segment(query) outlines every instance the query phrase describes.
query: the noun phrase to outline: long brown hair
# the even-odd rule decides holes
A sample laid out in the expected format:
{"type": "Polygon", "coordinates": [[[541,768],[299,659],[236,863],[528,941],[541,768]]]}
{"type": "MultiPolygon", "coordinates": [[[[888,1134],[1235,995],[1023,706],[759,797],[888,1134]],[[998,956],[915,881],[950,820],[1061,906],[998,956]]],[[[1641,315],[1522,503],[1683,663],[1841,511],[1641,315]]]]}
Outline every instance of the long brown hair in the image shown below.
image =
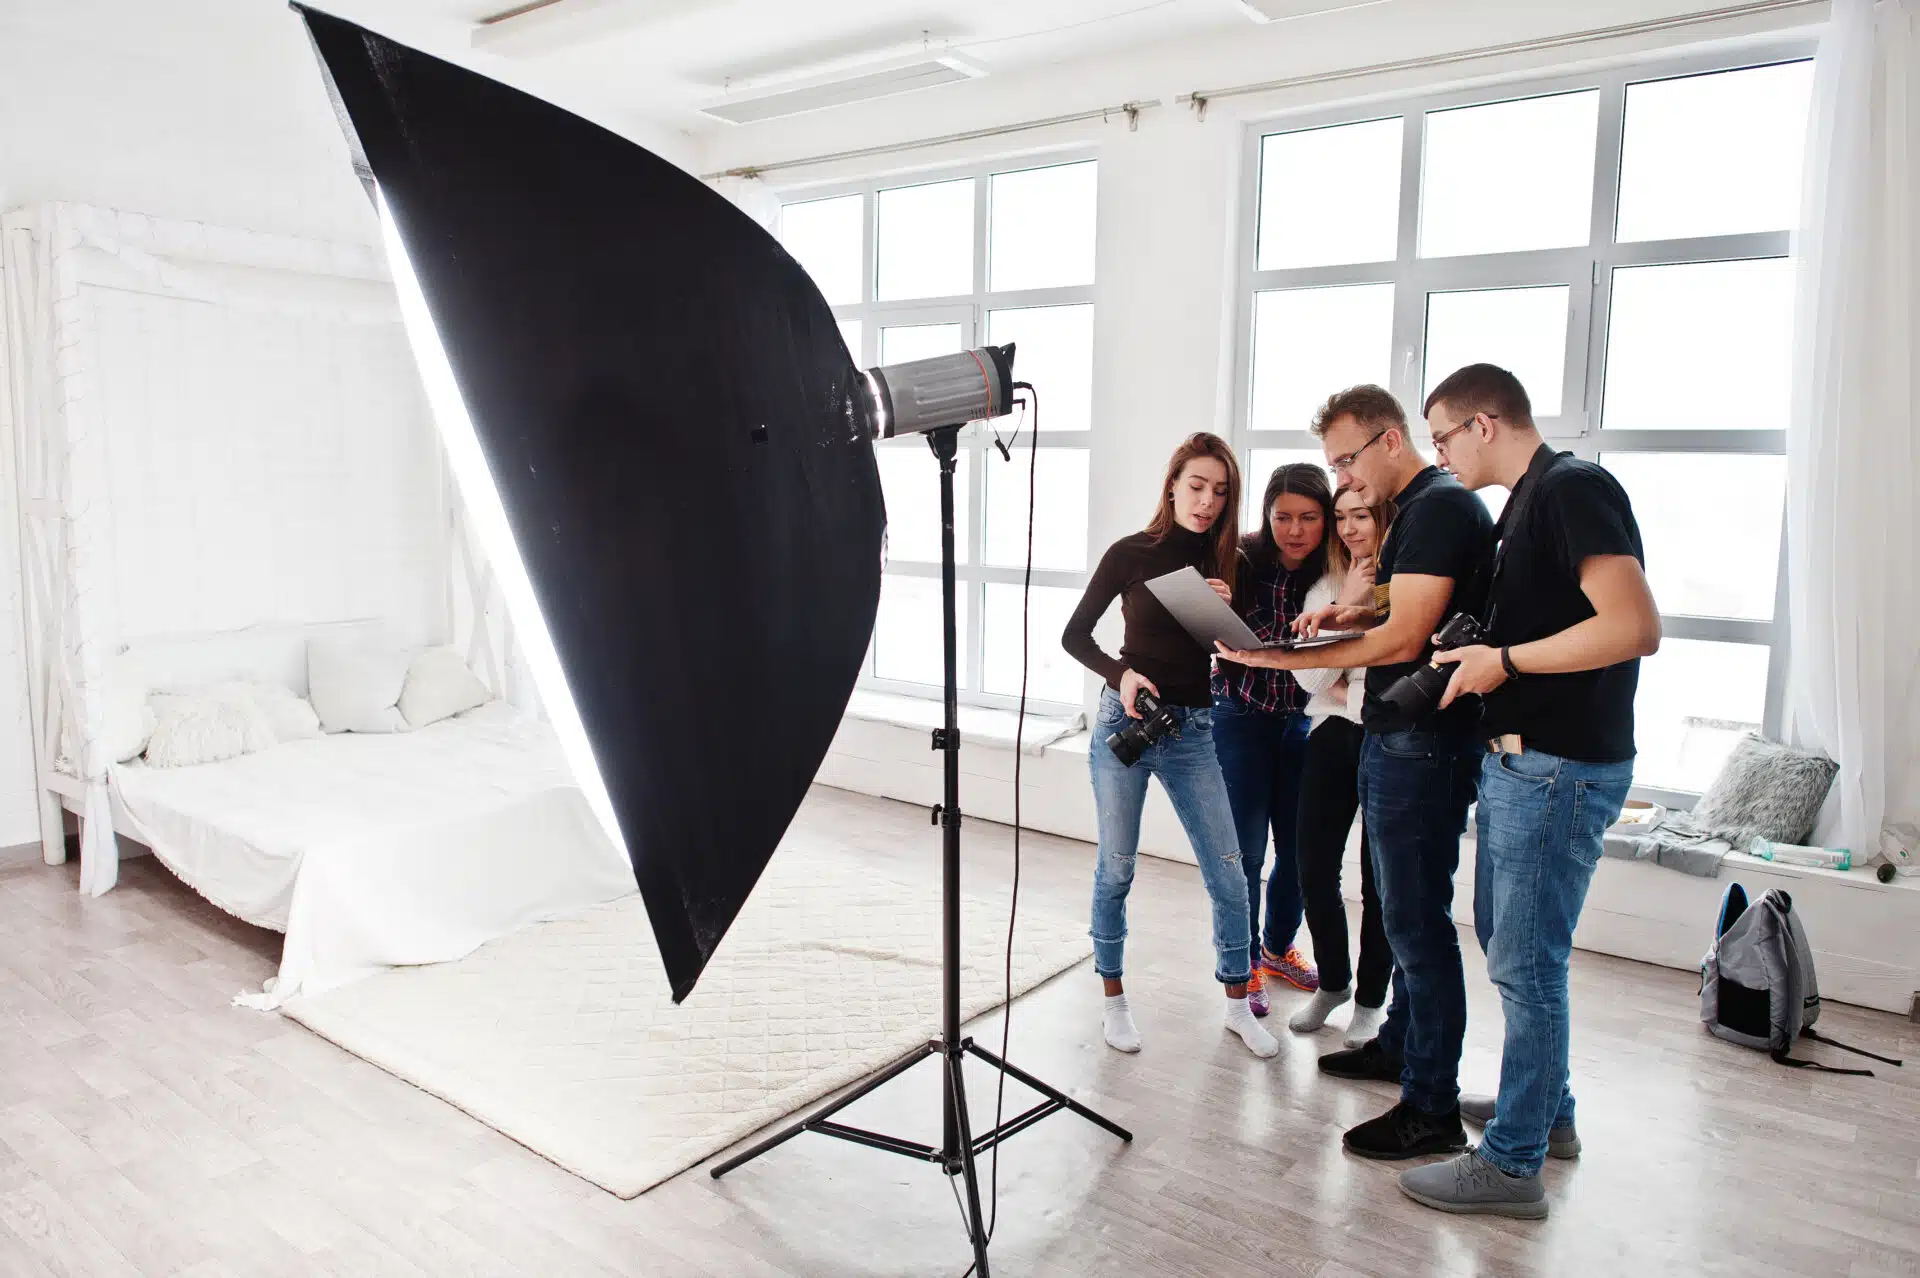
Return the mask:
{"type": "MultiPolygon", "coordinates": [[[[1352,557],[1344,541],[1338,534],[1337,514],[1326,538],[1328,572],[1344,579],[1352,567],[1352,557]]],[[[1374,555],[1378,555],[1397,510],[1391,499],[1385,499],[1367,507],[1375,523],[1377,540],[1374,555]]],[[[1342,484],[1334,494],[1333,503],[1336,509],[1340,498],[1352,492],[1351,484],[1342,484]]]]}
{"type": "Polygon", "coordinates": [[[1168,535],[1176,525],[1172,491],[1187,464],[1196,458],[1209,457],[1221,461],[1226,469],[1228,488],[1223,511],[1211,530],[1211,558],[1213,574],[1231,587],[1234,583],[1238,557],[1238,516],[1241,488],[1240,471],[1232,448],[1219,436],[1206,432],[1197,432],[1186,439],[1173,453],[1161,486],[1161,496],[1155,513],[1145,531],[1158,541],[1168,535]]]}

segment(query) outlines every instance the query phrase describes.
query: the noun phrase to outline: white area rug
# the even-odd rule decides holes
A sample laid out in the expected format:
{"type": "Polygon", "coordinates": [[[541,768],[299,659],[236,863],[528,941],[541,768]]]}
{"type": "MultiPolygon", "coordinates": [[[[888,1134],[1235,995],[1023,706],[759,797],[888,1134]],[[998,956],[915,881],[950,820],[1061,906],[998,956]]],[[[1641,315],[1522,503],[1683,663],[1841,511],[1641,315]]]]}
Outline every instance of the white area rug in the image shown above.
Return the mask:
{"type": "MultiPolygon", "coordinates": [[[[284,1012],[334,1043],[447,1101],[560,1165],[623,1198],[633,1197],[778,1119],[896,1059],[938,1031],[940,922],[938,894],[813,850],[790,849],[776,857],[693,994],[678,1008],[672,1004],[641,898],[636,895],[522,929],[449,964],[391,970],[342,989],[289,1002],[284,1012]]],[[[964,900],[963,1014],[970,1018],[999,1004],[1003,992],[1006,898],[964,900]]],[[[1084,922],[1023,907],[1016,937],[1015,993],[1030,989],[1091,953],[1084,922]]]]}

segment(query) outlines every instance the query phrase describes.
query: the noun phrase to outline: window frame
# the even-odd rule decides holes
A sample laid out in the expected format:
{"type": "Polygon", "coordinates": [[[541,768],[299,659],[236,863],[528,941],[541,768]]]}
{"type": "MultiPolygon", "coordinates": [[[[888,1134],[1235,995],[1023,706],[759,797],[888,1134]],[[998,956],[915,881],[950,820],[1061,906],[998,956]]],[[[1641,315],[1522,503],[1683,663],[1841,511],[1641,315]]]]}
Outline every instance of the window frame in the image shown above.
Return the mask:
{"type": "MultiPolygon", "coordinates": [[[[856,195],[862,196],[862,300],[831,307],[837,321],[859,320],[862,349],[852,352],[861,368],[879,365],[880,329],[904,324],[961,322],[968,347],[987,340],[991,312],[1029,307],[1091,305],[1096,332],[1099,320],[1097,258],[1094,284],[988,292],[991,177],[1099,160],[1097,149],[1078,148],[814,186],[787,188],[775,193],[781,206],[856,195]],[[878,196],[884,190],[969,179],[974,182],[972,291],[967,294],[881,301],[877,298],[878,196]]],[[[960,432],[960,451],[970,457],[966,515],[968,533],[955,583],[967,595],[960,662],[967,673],[958,694],[962,704],[1009,710],[1019,707],[1018,696],[986,692],[986,588],[989,583],[1022,585],[1025,570],[985,564],[988,467],[1009,465],[993,446],[994,432],[975,422],[960,432]]],[[[874,691],[932,699],[943,695],[941,686],[881,678],[874,673],[875,655],[871,641],[856,686],[874,691]]],[[[1033,568],[1032,586],[1083,590],[1093,566],[1091,544],[1085,547],[1086,567],[1076,571],[1033,568]]],[[[1042,430],[1034,435],[1038,448],[1092,450],[1098,431],[1091,426],[1083,431],[1042,430]]],[[[884,574],[939,579],[940,562],[889,560],[884,574]]],[[[1066,716],[1084,711],[1082,697],[1064,701],[1028,695],[1029,711],[1066,716]]],[[[923,439],[875,441],[874,448],[929,448],[923,439]]],[[[1025,437],[1015,445],[1014,462],[1025,476],[1025,437]]],[[[1012,431],[1017,414],[993,423],[1003,437],[1012,431]]],[[[937,502],[937,490],[930,488],[925,500],[937,502]]],[[[1024,437],[1031,419],[1020,423],[1024,437]]]]}
{"type": "MultiPolygon", "coordinates": [[[[1629,85],[1810,60],[1815,42],[1800,38],[1706,53],[1641,59],[1588,72],[1532,77],[1325,109],[1278,113],[1246,125],[1239,208],[1243,218],[1236,259],[1233,443],[1245,463],[1255,449],[1320,449],[1308,430],[1253,429],[1253,319],[1256,293],[1276,289],[1373,283],[1395,284],[1390,390],[1414,417],[1424,399],[1425,320],[1429,292],[1550,285],[1570,287],[1562,413],[1538,420],[1542,433],[1553,446],[1597,463],[1602,453],[1729,453],[1785,456],[1785,430],[1628,430],[1600,428],[1614,269],[1791,256],[1792,230],[1621,243],[1614,240],[1629,85]],[[1422,258],[1418,254],[1426,117],[1432,112],[1579,91],[1599,92],[1592,209],[1586,246],[1467,256],[1422,258]],[[1396,118],[1403,120],[1399,227],[1395,259],[1371,263],[1261,271],[1257,265],[1263,138],[1273,134],[1396,118]]],[[[1662,612],[1665,637],[1749,644],[1769,650],[1762,730],[1777,739],[1782,728],[1789,650],[1786,534],[1784,510],[1773,616],[1761,621],[1662,612]]],[[[1684,809],[1698,798],[1694,792],[1635,783],[1633,796],[1684,809]]],[[[1426,444],[1424,424],[1413,421],[1416,444],[1426,444]]]]}

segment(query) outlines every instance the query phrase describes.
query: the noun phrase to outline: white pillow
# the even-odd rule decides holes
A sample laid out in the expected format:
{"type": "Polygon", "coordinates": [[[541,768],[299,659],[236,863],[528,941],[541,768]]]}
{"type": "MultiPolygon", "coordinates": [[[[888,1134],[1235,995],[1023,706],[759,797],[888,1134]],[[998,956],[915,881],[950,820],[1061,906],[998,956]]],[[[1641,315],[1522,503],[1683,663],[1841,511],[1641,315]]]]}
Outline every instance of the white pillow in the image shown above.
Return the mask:
{"type": "Polygon", "coordinates": [[[270,725],[276,742],[284,744],[293,741],[324,736],[316,711],[311,704],[283,685],[269,682],[252,681],[247,686],[255,703],[270,725]]]}
{"type": "Polygon", "coordinates": [[[147,688],[136,667],[123,657],[116,657],[107,663],[99,690],[104,700],[103,736],[109,759],[115,762],[126,762],[139,756],[145,749],[155,726],[155,715],[147,703],[147,688]]]}
{"type": "Polygon", "coordinates": [[[399,710],[411,727],[418,728],[479,706],[492,699],[491,691],[470,669],[457,649],[443,646],[429,648],[414,657],[408,668],[404,687],[399,698],[399,710]]]}
{"type": "Polygon", "coordinates": [[[154,767],[185,767],[221,761],[274,745],[271,727],[242,685],[228,685],[198,693],[160,694],[151,699],[156,721],[146,752],[147,762],[154,767]]]}
{"type": "Polygon", "coordinates": [[[311,702],[324,732],[387,733],[405,731],[409,726],[397,706],[407,678],[409,657],[405,649],[314,639],[308,645],[308,665],[311,702]]]}

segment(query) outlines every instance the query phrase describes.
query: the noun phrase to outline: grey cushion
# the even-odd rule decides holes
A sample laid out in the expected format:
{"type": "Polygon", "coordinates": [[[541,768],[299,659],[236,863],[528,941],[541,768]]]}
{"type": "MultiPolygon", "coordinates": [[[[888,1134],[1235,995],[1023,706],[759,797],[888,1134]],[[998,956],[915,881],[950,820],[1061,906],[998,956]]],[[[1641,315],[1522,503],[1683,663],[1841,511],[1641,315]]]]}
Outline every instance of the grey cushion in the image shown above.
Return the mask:
{"type": "Polygon", "coordinates": [[[1824,754],[1802,750],[1749,734],[1740,741],[1700,802],[1691,811],[1687,824],[1728,841],[1743,852],[1755,836],[1779,843],[1804,844],[1810,839],[1814,825],[1839,766],[1824,754]]]}

